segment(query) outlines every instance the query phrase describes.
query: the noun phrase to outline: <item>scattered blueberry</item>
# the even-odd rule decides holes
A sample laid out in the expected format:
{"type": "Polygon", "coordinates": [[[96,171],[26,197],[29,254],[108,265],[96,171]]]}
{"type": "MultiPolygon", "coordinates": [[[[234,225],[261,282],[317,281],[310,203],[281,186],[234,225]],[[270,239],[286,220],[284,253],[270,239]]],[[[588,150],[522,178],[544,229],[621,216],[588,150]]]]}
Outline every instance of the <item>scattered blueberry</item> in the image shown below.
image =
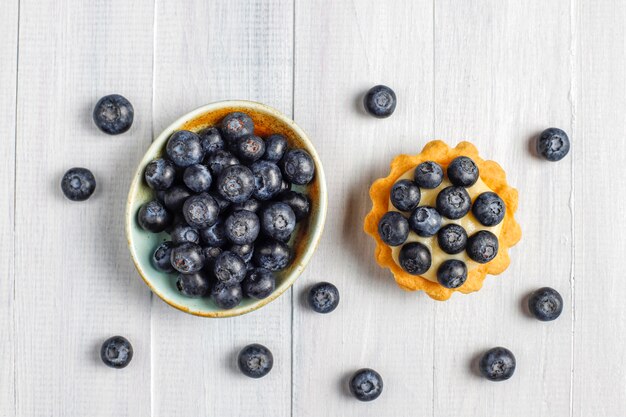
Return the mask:
{"type": "Polygon", "coordinates": [[[548,128],[542,132],[537,141],[537,152],[548,161],[554,162],[563,159],[568,153],[570,149],[570,142],[567,134],[563,130],[556,128],[548,128]]]}
{"type": "Polygon", "coordinates": [[[192,132],[184,130],[179,130],[181,131],[174,132],[167,141],[166,152],[170,160],[176,165],[180,167],[185,167],[202,162],[204,156],[204,152],[198,135],[192,132]]]}
{"type": "Polygon", "coordinates": [[[173,243],[176,245],[187,242],[198,244],[200,243],[200,235],[198,230],[182,222],[174,226],[170,232],[170,236],[173,243]]]}
{"type": "Polygon", "coordinates": [[[139,224],[144,230],[155,233],[159,233],[163,231],[171,224],[172,218],[171,214],[166,209],[158,200],[153,200],[144,204],[143,204],[139,210],[137,218],[139,224]]]}
{"type": "Polygon", "coordinates": [[[478,221],[483,225],[488,227],[497,225],[503,220],[506,209],[503,201],[495,192],[484,192],[477,197],[474,202],[472,208],[472,212],[478,221]]]}
{"type": "Polygon", "coordinates": [[[249,297],[257,299],[262,299],[266,298],[274,292],[275,286],[275,276],[273,272],[263,268],[257,268],[248,272],[242,286],[245,294],[249,297]]]}
{"type": "Polygon", "coordinates": [[[554,289],[547,287],[543,287],[533,292],[529,298],[528,305],[530,311],[539,321],[552,321],[559,317],[563,309],[563,300],[560,294],[554,289]]]}
{"type": "Polygon", "coordinates": [[[436,201],[436,207],[438,212],[442,215],[450,219],[459,219],[465,216],[469,211],[471,207],[471,200],[466,188],[459,186],[450,186],[443,189],[438,195],[436,201]]]}
{"type": "Polygon", "coordinates": [[[292,209],[296,217],[296,221],[298,222],[302,220],[308,216],[310,211],[310,202],[307,196],[301,193],[293,191],[287,191],[279,196],[279,201],[289,205],[292,209]]]}
{"type": "Polygon", "coordinates": [[[438,233],[438,245],[445,253],[452,254],[457,254],[462,252],[466,248],[468,237],[464,228],[459,225],[451,223],[441,228],[438,233]]]}
{"type": "Polygon", "coordinates": [[[118,369],[125,368],[131,361],[133,357],[133,349],[131,343],[125,338],[121,336],[114,336],[104,341],[100,351],[100,356],[105,365],[109,366],[109,367],[118,369]]]}
{"type": "Polygon", "coordinates": [[[240,164],[239,163],[239,160],[229,152],[224,150],[217,150],[216,152],[210,155],[207,159],[207,165],[209,169],[213,176],[218,176],[226,167],[240,164]]]}
{"type": "Polygon", "coordinates": [[[360,401],[370,401],[374,400],[380,396],[383,390],[383,381],[381,375],[372,369],[365,368],[357,371],[351,378],[349,382],[349,388],[351,393],[360,401]]]}
{"type": "Polygon", "coordinates": [[[263,155],[263,159],[268,161],[277,163],[282,158],[288,147],[287,141],[283,135],[277,134],[273,134],[268,137],[265,142],[265,154],[263,155]]]}
{"type": "Polygon", "coordinates": [[[399,262],[401,267],[408,273],[412,275],[420,275],[426,272],[431,266],[432,261],[430,252],[426,246],[418,242],[412,242],[404,245],[401,249],[399,255],[399,262]]]}
{"type": "Polygon", "coordinates": [[[248,167],[241,165],[232,165],[223,169],[217,180],[217,189],[221,196],[232,203],[242,203],[251,197],[255,189],[255,184],[253,172],[248,167]]]}
{"type": "Polygon", "coordinates": [[[264,346],[259,344],[252,344],[245,347],[239,352],[237,360],[238,366],[241,372],[245,375],[251,378],[259,378],[263,377],[269,373],[273,366],[273,356],[270,350],[264,346]]]}
{"type": "Polygon", "coordinates": [[[175,185],[165,191],[163,201],[165,206],[169,211],[173,212],[177,212],[181,210],[186,199],[191,196],[191,193],[185,186],[175,185]]]}
{"type": "Polygon", "coordinates": [[[146,182],[150,188],[158,191],[170,189],[175,179],[176,173],[175,167],[173,163],[164,159],[160,158],[154,160],[147,164],[144,175],[146,182]]]}
{"type": "Polygon", "coordinates": [[[463,261],[455,259],[450,259],[443,262],[437,270],[437,280],[444,287],[453,289],[462,286],[467,278],[467,266],[463,261]]]}
{"type": "Polygon", "coordinates": [[[236,143],[236,152],[240,159],[246,163],[251,163],[256,161],[262,157],[265,152],[265,142],[259,137],[254,135],[250,135],[238,139],[236,143]]]}
{"type": "Polygon", "coordinates": [[[404,243],[408,237],[410,230],[408,220],[398,212],[392,211],[385,213],[378,224],[378,232],[380,237],[383,242],[390,246],[398,246],[404,243]]]}
{"type": "Polygon", "coordinates": [[[205,193],[202,193],[188,198],[183,205],[182,211],[186,222],[191,226],[201,229],[208,227],[216,223],[219,215],[219,207],[216,201],[209,195],[205,193]]]}
{"type": "Polygon", "coordinates": [[[280,162],[283,176],[291,183],[299,185],[304,185],[309,183],[313,179],[315,171],[315,165],[313,160],[309,153],[302,149],[293,149],[286,152],[286,153],[280,162]]]}
{"type": "Polygon", "coordinates": [[[261,212],[261,227],[265,235],[277,240],[283,241],[287,241],[290,237],[296,226],[296,217],[294,212],[289,205],[281,202],[274,202],[267,205],[261,212]]]}
{"type": "Polygon", "coordinates": [[[516,366],[516,359],[512,352],[503,347],[497,347],[487,350],[480,360],[479,367],[480,373],[489,380],[494,381],[501,381],[508,380],[514,373],[516,366]]]}
{"type": "Polygon", "coordinates": [[[253,258],[256,266],[268,269],[272,271],[278,271],[286,268],[291,260],[291,256],[292,256],[290,248],[284,243],[274,240],[265,240],[256,244],[253,258]]]}
{"type": "Polygon", "coordinates": [[[410,228],[418,235],[424,237],[429,237],[435,235],[441,227],[442,222],[442,218],[438,211],[433,207],[425,206],[421,206],[414,209],[408,220],[410,228]]]}
{"type": "Polygon", "coordinates": [[[175,270],[183,274],[189,274],[200,271],[204,265],[204,258],[201,247],[196,244],[187,242],[188,243],[183,243],[173,248],[171,252],[171,263],[175,270]]]}
{"type": "Polygon", "coordinates": [[[191,190],[197,193],[208,191],[210,187],[212,182],[212,178],[211,174],[209,170],[206,166],[199,164],[195,164],[186,168],[183,175],[183,181],[186,186],[191,190]]]}
{"type": "Polygon", "coordinates": [[[229,251],[234,253],[241,257],[243,261],[247,264],[251,261],[253,256],[254,250],[254,244],[243,244],[241,245],[235,244],[230,246],[229,251]]]}
{"type": "Polygon", "coordinates": [[[254,134],[254,124],[249,115],[241,112],[234,112],[225,116],[221,123],[221,131],[228,139],[233,140],[254,134]]]}
{"type": "Polygon", "coordinates": [[[177,288],[180,293],[188,297],[197,298],[205,296],[210,291],[210,283],[209,278],[201,271],[189,274],[179,274],[176,283],[177,288]]]}
{"type": "Polygon", "coordinates": [[[392,115],[395,110],[397,101],[395,93],[391,88],[383,85],[378,85],[371,88],[364,97],[364,106],[368,113],[377,118],[386,118],[392,115]]]}
{"type": "Polygon", "coordinates": [[[265,201],[273,198],[280,192],[282,185],[282,175],[280,169],[275,163],[263,160],[254,163],[250,167],[254,176],[255,188],[253,195],[259,200],[265,201]]]}
{"type": "Polygon", "coordinates": [[[459,156],[450,163],[447,170],[448,178],[453,185],[465,187],[469,187],[475,184],[479,177],[479,170],[473,160],[465,156],[459,156]]]}
{"type": "Polygon", "coordinates": [[[256,212],[261,208],[261,203],[257,200],[253,198],[251,198],[242,203],[233,204],[232,206],[232,210],[235,211],[240,210],[244,210],[257,213],[256,212]]]}
{"type": "Polygon", "coordinates": [[[232,252],[228,251],[224,251],[215,259],[214,266],[214,270],[213,270],[215,278],[221,282],[228,284],[235,284],[240,283],[244,279],[247,271],[245,263],[239,256],[232,252]]]}
{"type": "Polygon", "coordinates": [[[223,247],[228,243],[228,239],[226,235],[225,225],[223,218],[218,218],[217,222],[213,225],[203,229],[199,231],[202,241],[206,244],[213,247],[223,247]]]}
{"type": "Polygon", "coordinates": [[[420,187],[428,189],[434,189],[438,187],[442,182],[444,178],[444,174],[443,170],[441,166],[435,162],[431,161],[427,161],[419,164],[416,168],[414,172],[414,180],[416,184],[420,187]]]}
{"type": "Polygon", "coordinates": [[[390,199],[395,208],[401,211],[413,211],[419,204],[421,196],[420,190],[415,182],[407,179],[403,179],[396,182],[392,187],[390,193],[390,199]]]}
{"type": "Polygon", "coordinates": [[[66,198],[72,201],[85,201],[94,193],[96,186],[96,181],[91,171],[85,168],[76,167],[68,170],[64,175],[61,181],[61,188],[66,198]]]}
{"type": "Polygon", "coordinates": [[[134,117],[134,110],[132,104],[124,97],[118,94],[111,94],[101,98],[96,104],[92,114],[94,122],[99,129],[105,133],[112,135],[120,134],[129,130],[132,125],[134,117]]]}
{"type": "Polygon", "coordinates": [[[327,282],[321,282],[311,287],[308,293],[307,300],[311,308],[316,312],[324,314],[332,312],[338,306],[340,299],[339,291],[335,285],[327,282]]]}
{"type": "Polygon", "coordinates": [[[232,243],[240,245],[253,243],[259,235],[260,229],[260,224],[259,217],[254,213],[249,211],[241,210],[232,213],[225,219],[225,230],[226,236],[232,243]]]}
{"type": "Polygon", "coordinates": [[[473,260],[479,263],[486,263],[494,259],[498,252],[499,245],[497,237],[493,233],[486,230],[482,230],[469,237],[466,250],[469,257],[473,260]]]}
{"type": "Polygon", "coordinates": [[[219,307],[223,309],[231,309],[239,305],[243,297],[242,287],[238,284],[227,284],[223,282],[217,282],[213,287],[211,291],[211,297],[214,303],[219,307]]]}
{"type": "Polygon", "coordinates": [[[160,271],[169,273],[175,271],[171,263],[171,252],[174,245],[171,241],[167,241],[160,244],[156,249],[153,255],[152,260],[153,265],[156,269],[160,271]]]}
{"type": "Polygon", "coordinates": [[[224,149],[224,142],[218,129],[214,127],[210,127],[203,129],[197,133],[200,138],[201,145],[204,152],[206,158],[220,150],[224,149]]]}

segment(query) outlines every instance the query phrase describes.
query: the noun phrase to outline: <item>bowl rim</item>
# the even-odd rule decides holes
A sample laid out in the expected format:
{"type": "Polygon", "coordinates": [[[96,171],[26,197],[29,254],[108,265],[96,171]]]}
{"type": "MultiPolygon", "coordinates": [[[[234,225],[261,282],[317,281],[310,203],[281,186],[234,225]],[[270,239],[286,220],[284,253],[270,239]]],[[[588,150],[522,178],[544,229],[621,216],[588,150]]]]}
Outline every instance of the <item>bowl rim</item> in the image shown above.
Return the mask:
{"type": "Polygon", "coordinates": [[[259,309],[276,299],[291,287],[304,270],[318,246],[324,229],[327,212],[328,196],[325,176],[320,157],[308,136],[293,120],[274,108],[258,102],[246,100],[224,100],[210,103],[199,107],[185,114],[177,119],[162,131],[152,142],[142,157],[133,176],[127,198],[125,213],[125,229],[127,244],[134,264],[137,271],[150,290],[166,303],[179,310],[196,316],[212,318],[221,318],[239,316],[259,309]],[[219,110],[228,107],[246,108],[266,113],[288,125],[305,145],[307,150],[311,155],[316,165],[316,173],[319,184],[319,214],[311,226],[310,242],[302,254],[299,262],[291,271],[286,278],[287,285],[282,285],[273,292],[269,297],[256,301],[245,307],[238,307],[230,310],[206,311],[193,309],[172,300],[155,288],[147,277],[147,273],[140,265],[131,232],[135,216],[131,209],[134,196],[143,179],[143,171],[146,164],[153,159],[154,153],[164,145],[165,139],[187,122],[209,112],[219,110]]]}

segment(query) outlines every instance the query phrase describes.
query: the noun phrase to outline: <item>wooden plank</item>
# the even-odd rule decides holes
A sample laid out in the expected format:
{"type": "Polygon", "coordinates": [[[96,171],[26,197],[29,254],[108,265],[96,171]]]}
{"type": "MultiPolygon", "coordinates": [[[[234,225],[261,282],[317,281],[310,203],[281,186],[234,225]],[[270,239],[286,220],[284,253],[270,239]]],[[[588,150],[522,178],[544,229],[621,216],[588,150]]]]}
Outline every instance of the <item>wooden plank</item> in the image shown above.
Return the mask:
{"type": "Polygon", "coordinates": [[[622,170],[626,145],[621,138],[626,137],[626,128],[623,115],[626,110],[626,29],[623,23],[626,19],[626,6],[625,2],[608,0],[590,3],[580,1],[574,2],[573,16],[580,20],[579,43],[574,45],[579,61],[580,78],[575,91],[578,104],[575,112],[577,123],[573,140],[574,168],[572,172],[576,183],[574,205],[576,234],[575,239],[575,325],[573,403],[572,412],[574,416],[601,415],[626,415],[626,361],[621,349],[626,331],[626,311],[624,304],[626,289],[620,278],[626,250],[626,242],[620,237],[626,228],[626,219],[615,214],[626,202],[623,192],[626,186],[622,170]]]}
{"type": "Polygon", "coordinates": [[[4,92],[0,97],[0,139],[0,152],[3,156],[0,160],[0,176],[3,180],[0,192],[0,203],[2,216],[0,218],[0,263],[3,267],[2,279],[0,279],[0,331],[2,337],[0,344],[0,355],[3,359],[4,364],[0,369],[0,416],[15,415],[15,403],[14,368],[15,354],[14,347],[15,343],[14,324],[14,234],[15,135],[17,57],[19,17],[19,4],[17,0],[6,2],[0,21],[0,38],[4,40],[0,44],[0,56],[4,57],[4,62],[0,69],[0,91],[4,92]]]}
{"type": "Polygon", "coordinates": [[[322,408],[340,416],[432,415],[433,303],[423,294],[407,293],[397,287],[388,271],[380,269],[374,261],[374,242],[363,233],[363,219],[372,206],[367,191],[376,178],[387,175],[391,159],[398,153],[417,153],[433,134],[432,1],[373,1],[344,2],[319,0],[296,2],[296,40],[295,119],[309,134],[323,161],[329,190],[329,206],[325,234],[311,263],[295,287],[294,312],[294,416],[317,416],[322,408]],[[386,389],[380,398],[370,404],[361,404],[347,392],[347,382],[351,374],[360,367],[370,367],[379,371],[384,379],[386,389]],[[398,106],[392,117],[382,120],[364,114],[361,104],[364,93],[375,84],[387,84],[397,92],[398,106]],[[330,281],[339,287],[342,298],[338,309],[326,316],[314,313],[301,301],[310,285],[320,281],[330,281]]]}
{"type": "Polygon", "coordinates": [[[16,368],[17,416],[112,416],[150,416],[150,295],[144,284],[138,279],[127,250],[123,220],[126,197],[135,166],[150,141],[151,125],[153,26],[153,0],[77,2],[66,0],[21,0],[16,183],[16,315],[17,325],[16,368]],[[135,107],[135,122],[130,132],[114,138],[99,132],[91,120],[91,110],[99,97],[113,92],[125,95],[135,107]],[[63,197],[59,184],[64,172],[75,165],[92,169],[97,180],[97,191],[86,203],[72,203],[63,197]],[[99,359],[99,348],[104,339],[115,334],[127,336],[135,348],[135,356],[128,368],[121,370],[108,369],[99,359]]]}
{"type": "Polygon", "coordinates": [[[572,240],[571,190],[571,156],[558,163],[550,163],[532,156],[530,140],[545,128],[556,126],[572,132],[572,117],[570,55],[569,0],[547,2],[536,0],[517,2],[488,1],[484,2],[437,0],[435,11],[435,136],[455,144],[461,140],[470,140],[476,145],[484,158],[498,161],[506,171],[509,183],[519,190],[520,202],[517,217],[523,231],[522,241],[511,252],[512,264],[500,277],[488,277],[480,293],[467,296],[458,296],[436,307],[434,342],[435,360],[433,371],[435,384],[434,415],[493,416],[504,415],[569,416],[570,398],[571,325],[571,292],[570,287],[572,240]],[[517,356],[518,368],[513,378],[505,383],[493,383],[480,379],[472,365],[484,350],[494,346],[506,346],[517,356]],[[545,324],[527,316],[522,307],[527,293],[541,286],[553,286],[563,295],[566,307],[558,321],[545,324]]]}
{"type": "MultiPolygon", "coordinates": [[[[157,1],[154,116],[155,134],[185,113],[203,104],[222,99],[247,99],[264,102],[290,115],[292,107],[293,4],[291,0],[252,1],[245,0],[208,2],[198,0],[184,3],[157,1]]],[[[153,412],[155,416],[183,415],[188,416],[212,415],[217,416],[261,415],[286,416],[290,414],[291,354],[291,293],[289,292],[261,310],[238,318],[220,319],[204,319],[187,315],[168,306],[153,296],[153,412]],[[273,371],[261,381],[252,380],[242,375],[235,366],[236,354],[244,345],[256,342],[264,344],[272,350],[275,362],[273,371]]]]}

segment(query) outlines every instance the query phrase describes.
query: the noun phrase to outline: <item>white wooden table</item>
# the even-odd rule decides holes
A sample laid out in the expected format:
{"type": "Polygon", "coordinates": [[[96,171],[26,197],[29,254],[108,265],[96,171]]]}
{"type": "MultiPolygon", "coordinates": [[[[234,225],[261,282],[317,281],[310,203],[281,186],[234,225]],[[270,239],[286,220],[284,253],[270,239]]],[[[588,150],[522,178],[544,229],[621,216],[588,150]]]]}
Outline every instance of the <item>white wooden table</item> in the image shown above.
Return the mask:
{"type": "Polygon", "coordinates": [[[626,416],[626,280],[624,276],[626,217],[621,213],[626,205],[626,2],[619,0],[263,0],[183,1],[153,0],[0,0],[0,266],[0,416],[599,416],[626,416]],[[210,101],[238,98],[258,100],[290,114],[308,132],[324,161],[330,196],[326,231],[311,264],[292,290],[264,309],[239,318],[219,320],[197,318],[176,311],[151,294],[132,267],[124,238],[123,211],[132,171],[153,137],[178,116],[210,101]],[[501,276],[488,278],[482,292],[438,303],[421,294],[402,292],[373,260],[373,242],[362,232],[362,220],[370,208],[367,188],[375,178],[386,175],[391,158],[398,153],[417,153],[430,138],[474,141],[484,157],[499,161],[520,193],[518,218],[525,236],[512,253],[512,266],[501,276]],[[129,133],[115,138],[97,132],[89,116],[96,99],[114,91],[127,96],[135,106],[135,123],[129,133]],[[515,377],[504,383],[489,383],[475,375],[470,363],[486,348],[498,345],[509,347],[519,360],[515,377]],[[561,291],[567,309],[555,323],[541,323],[523,314],[522,301],[529,291],[546,284],[561,291]],[[530,154],[529,139],[548,126],[565,128],[573,141],[570,156],[558,163],[543,162],[530,154]],[[245,378],[234,367],[235,352],[250,341],[265,344],[274,352],[275,368],[262,381],[245,378]],[[59,177],[71,166],[88,166],[97,177],[98,191],[87,203],[73,204],[62,198],[59,177]],[[357,107],[362,93],[378,82],[394,87],[399,101],[395,115],[384,121],[365,116],[357,107]],[[373,367],[384,376],[385,393],[374,403],[359,403],[346,393],[346,379],[356,368],[373,367]],[[320,280],[335,282],[343,297],[339,308],[327,317],[313,313],[300,301],[307,286],[320,280]],[[131,365],[120,372],[104,367],[97,355],[102,340],[116,333],[130,338],[136,351],[131,365]]]}

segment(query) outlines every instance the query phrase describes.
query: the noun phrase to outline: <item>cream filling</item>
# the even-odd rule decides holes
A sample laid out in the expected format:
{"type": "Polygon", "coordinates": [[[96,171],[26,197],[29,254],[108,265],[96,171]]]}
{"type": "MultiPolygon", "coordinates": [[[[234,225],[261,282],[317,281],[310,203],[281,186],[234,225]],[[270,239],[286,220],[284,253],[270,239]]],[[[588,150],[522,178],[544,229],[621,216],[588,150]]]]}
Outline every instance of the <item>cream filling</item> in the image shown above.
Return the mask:
{"type": "MultiPolygon", "coordinates": [[[[431,268],[420,276],[437,283],[437,271],[440,265],[445,261],[451,259],[457,259],[463,261],[467,265],[468,273],[479,266],[480,264],[470,259],[465,251],[458,254],[450,254],[446,253],[439,247],[437,239],[437,234],[431,237],[422,237],[411,231],[405,243],[414,242],[420,242],[428,248],[431,254],[432,261],[431,268]]],[[[474,216],[470,210],[468,214],[460,219],[452,220],[442,216],[442,227],[453,222],[463,227],[467,233],[468,237],[481,230],[487,230],[492,232],[499,238],[504,220],[497,225],[490,227],[483,226],[474,216]]],[[[437,189],[430,189],[420,188],[421,196],[419,206],[427,206],[436,207],[436,198],[440,191],[451,185],[452,185],[446,177],[437,189]]],[[[466,188],[473,203],[476,197],[485,192],[493,191],[480,178],[473,186],[466,188]]],[[[403,245],[395,247],[391,247],[393,260],[399,265],[399,254],[403,245]]],[[[414,167],[397,179],[399,180],[404,179],[414,180],[414,167]]],[[[396,209],[389,200],[388,207],[388,211],[397,211],[407,217],[411,214],[408,212],[402,212],[396,209]]]]}

